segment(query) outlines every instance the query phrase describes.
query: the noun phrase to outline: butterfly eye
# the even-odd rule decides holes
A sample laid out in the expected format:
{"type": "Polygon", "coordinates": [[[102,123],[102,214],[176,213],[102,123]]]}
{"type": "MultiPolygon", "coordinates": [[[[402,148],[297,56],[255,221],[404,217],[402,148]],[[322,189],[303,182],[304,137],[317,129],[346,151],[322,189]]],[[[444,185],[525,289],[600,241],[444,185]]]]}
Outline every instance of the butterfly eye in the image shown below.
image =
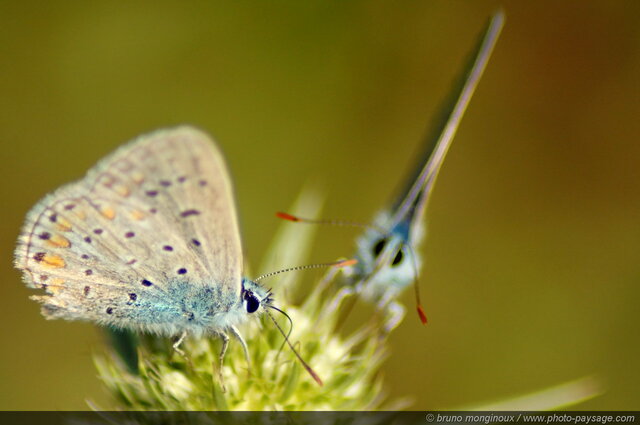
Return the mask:
{"type": "Polygon", "coordinates": [[[392,262],[392,266],[396,266],[400,264],[402,262],[403,258],[403,251],[401,250],[399,250],[394,258],[392,262]]]}
{"type": "Polygon", "coordinates": [[[383,250],[386,244],[386,239],[381,239],[374,245],[373,249],[373,253],[375,257],[378,257],[383,250]]]}
{"type": "Polygon", "coordinates": [[[248,313],[253,313],[259,308],[260,304],[260,302],[258,298],[250,291],[246,291],[244,297],[245,302],[246,300],[246,309],[248,313]]]}

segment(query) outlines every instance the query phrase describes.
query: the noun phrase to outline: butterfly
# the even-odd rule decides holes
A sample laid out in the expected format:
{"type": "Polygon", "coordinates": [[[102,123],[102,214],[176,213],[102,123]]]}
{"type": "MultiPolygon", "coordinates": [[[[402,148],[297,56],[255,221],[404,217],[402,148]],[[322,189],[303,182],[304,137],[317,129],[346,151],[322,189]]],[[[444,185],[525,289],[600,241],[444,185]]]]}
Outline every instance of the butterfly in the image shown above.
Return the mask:
{"type": "Polygon", "coordinates": [[[427,319],[420,302],[417,281],[418,275],[422,265],[417,250],[424,237],[424,216],[437,177],[454,136],[473,93],[480,79],[495,45],[504,22],[504,14],[500,10],[491,19],[465,69],[460,81],[455,87],[448,102],[444,104],[438,116],[439,120],[427,140],[425,153],[405,187],[389,208],[378,214],[369,228],[357,240],[356,264],[346,269],[347,285],[352,288],[364,299],[374,302],[390,314],[386,327],[388,331],[397,326],[404,316],[404,308],[397,300],[398,295],[414,282],[416,292],[417,310],[422,323],[426,324],[427,319]]]}
{"type": "Polygon", "coordinates": [[[441,109],[435,127],[426,141],[426,148],[416,168],[401,193],[389,207],[378,214],[370,225],[336,220],[312,220],[280,212],[276,214],[280,218],[296,222],[363,226],[367,229],[356,241],[355,265],[342,268],[345,277],[342,288],[336,296],[338,301],[356,293],[366,301],[376,304],[378,310],[383,311],[387,316],[384,327],[385,332],[389,332],[397,326],[405,315],[405,307],[397,301],[398,296],[410,285],[414,283],[418,314],[423,324],[428,322],[420,301],[417,278],[422,265],[417,250],[424,237],[424,216],[437,177],[459,124],[486,66],[504,23],[504,12],[498,11],[491,18],[458,83],[454,87],[449,99],[441,109]]]}
{"type": "MultiPolygon", "coordinates": [[[[242,277],[243,260],[240,236],[230,178],[220,150],[208,135],[194,127],[182,126],[144,135],[121,147],[92,168],[83,179],[60,188],[37,203],[27,215],[15,252],[15,266],[23,272],[23,279],[28,287],[44,289],[45,294],[30,296],[42,304],[41,313],[48,319],[83,320],[114,328],[177,338],[173,349],[184,355],[179,347],[186,336],[219,336],[223,341],[220,359],[221,364],[231,335],[240,341],[248,361],[248,347],[236,326],[273,307],[272,293],[253,280],[242,277]]],[[[304,367],[320,385],[322,381],[294,350],[304,367]]]]}

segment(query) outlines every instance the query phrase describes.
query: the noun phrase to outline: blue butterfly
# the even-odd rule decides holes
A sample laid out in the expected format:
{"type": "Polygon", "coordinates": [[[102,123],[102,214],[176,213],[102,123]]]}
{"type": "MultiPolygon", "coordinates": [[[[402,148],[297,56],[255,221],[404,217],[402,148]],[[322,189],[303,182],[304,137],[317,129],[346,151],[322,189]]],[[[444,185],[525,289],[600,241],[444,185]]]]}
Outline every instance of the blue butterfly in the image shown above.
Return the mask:
{"type": "MultiPolygon", "coordinates": [[[[355,293],[365,300],[375,304],[386,316],[384,328],[388,332],[397,326],[404,316],[405,308],[397,301],[398,295],[413,282],[415,289],[418,315],[425,325],[427,319],[420,302],[417,281],[422,262],[416,252],[424,237],[424,216],[437,176],[466,108],[487,64],[504,22],[504,12],[498,11],[492,17],[469,61],[465,67],[459,83],[455,85],[448,102],[443,105],[435,125],[426,141],[426,148],[407,184],[389,208],[378,214],[364,233],[357,240],[356,265],[343,268],[346,278],[341,292],[343,296],[355,293]]],[[[316,223],[353,224],[326,220],[309,220],[279,212],[278,217],[294,221],[316,223]]]]}

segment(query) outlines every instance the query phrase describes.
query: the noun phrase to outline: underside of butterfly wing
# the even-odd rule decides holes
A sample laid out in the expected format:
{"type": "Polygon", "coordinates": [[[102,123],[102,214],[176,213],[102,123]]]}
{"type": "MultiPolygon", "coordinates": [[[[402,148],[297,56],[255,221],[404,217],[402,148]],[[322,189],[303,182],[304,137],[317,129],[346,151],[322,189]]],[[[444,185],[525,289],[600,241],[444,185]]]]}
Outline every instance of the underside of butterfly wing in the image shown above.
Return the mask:
{"type": "Polygon", "coordinates": [[[43,313],[49,318],[82,319],[121,327],[140,328],[166,334],[174,334],[185,328],[199,333],[206,328],[224,327],[232,316],[227,313],[240,304],[242,254],[231,186],[222,155],[206,134],[189,127],[180,127],[143,136],[124,146],[92,168],[84,179],[61,188],[38,203],[28,215],[16,248],[15,265],[22,270],[26,286],[45,289],[47,294],[34,297],[43,303],[43,313]]]}

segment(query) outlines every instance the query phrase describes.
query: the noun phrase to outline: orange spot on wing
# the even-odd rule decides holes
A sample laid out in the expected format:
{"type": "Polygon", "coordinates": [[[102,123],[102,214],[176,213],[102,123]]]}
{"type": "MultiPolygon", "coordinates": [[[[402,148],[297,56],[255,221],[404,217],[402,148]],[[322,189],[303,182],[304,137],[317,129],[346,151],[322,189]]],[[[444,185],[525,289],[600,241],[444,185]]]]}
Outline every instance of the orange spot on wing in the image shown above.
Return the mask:
{"type": "Polygon", "coordinates": [[[127,186],[123,185],[117,185],[114,189],[120,196],[127,197],[131,194],[130,190],[127,186]]]}
{"type": "Polygon", "coordinates": [[[138,210],[135,210],[131,211],[131,218],[137,221],[142,220],[145,216],[146,215],[142,212],[138,210]]]}
{"type": "Polygon", "coordinates": [[[55,247],[64,248],[68,248],[71,244],[69,240],[63,236],[59,234],[54,234],[51,238],[47,240],[47,242],[50,246],[55,247]]]}
{"type": "Polygon", "coordinates": [[[86,213],[85,211],[78,208],[76,208],[75,210],[74,208],[74,213],[79,219],[84,220],[86,219],[86,213]]]}
{"type": "Polygon", "coordinates": [[[45,255],[42,259],[41,263],[48,267],[55,268],[61,268],[66,266],[66,264],[63,258],[57,255],[45,254],[45,255]]]}
{"type": "Polygon", "coordinates": [[[113,220],[114,219],[116,214],[114,209],[110,207],[101,207],[100,212],[101,215],[109,220],[113,220]]]}
{"type": "Polygon", "coordinates": [[[47,284],[47,288],[50,293],[56,294],[61,293],[64,288],[64,284],[67,282],[63,279],[59,278],[54,278],[47,284]]]}
{"type": "Polygon", "coordinates": [[[117,181],[112,175],[108,174],[101,174],[98,181],[104,186],[111,189],[116,182],[117,181]]]}
{"type": "Polygon", "coordinates": [[[135,172],[131,174],[131,177],[134,182],[138,184],[142,183],[144,180],[144,174],[143,174],[139,172],[135,172]]]}
{"type": "Polygon", "coordinates": [[[58,217],[56,222],[56,226],[59,231],[68,232],[72,230],[72,226],[70,222],[65,219],[61,217],[58,217]]]}

